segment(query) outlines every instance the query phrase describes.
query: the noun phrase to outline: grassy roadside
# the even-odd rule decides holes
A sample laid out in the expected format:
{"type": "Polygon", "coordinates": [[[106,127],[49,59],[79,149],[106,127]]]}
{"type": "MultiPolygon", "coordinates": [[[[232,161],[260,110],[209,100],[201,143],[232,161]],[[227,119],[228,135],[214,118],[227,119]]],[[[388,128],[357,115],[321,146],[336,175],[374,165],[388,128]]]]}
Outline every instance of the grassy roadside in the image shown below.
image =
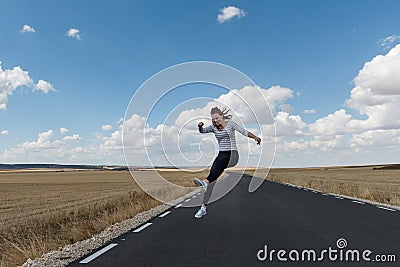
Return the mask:
{"type": "MultiPolygon", "coordinates": [[[[23,264],[28,258],[34,259],[51,250],[56,250],[66,245],[86,239],[100,232],[111,225],[133,217],[140,212],[150,209],[162,203],[149,196],[139,188],[127,171],[77,171],[73,172],[34,172],[0,174],[0,196],[2,200],[0,204],[0,266],[15,266],[23,264]]],[[[202,177],[203,173],[182,173],[162,171],[162,176],[172,183],[183,186],[193,186],[192,177],[202,177]]],[[[191,188],[186,189],[160,191],[168,199],[174,199],[189,192],[191,188]]]]}
{"type": "MultiPolygon", "coordinates": [[[[366,167],[333,167],[321,168],[271,169],[267,177],[269,180],[288,183],[321,191],[321,192],[339,194],[363,199],[396,206],[400,206],[400,170],[392,169],[376,169],[372,166],[366,167]]],[[[245,174],[253,175],[254,170],[247,170],[245,174]]]]}

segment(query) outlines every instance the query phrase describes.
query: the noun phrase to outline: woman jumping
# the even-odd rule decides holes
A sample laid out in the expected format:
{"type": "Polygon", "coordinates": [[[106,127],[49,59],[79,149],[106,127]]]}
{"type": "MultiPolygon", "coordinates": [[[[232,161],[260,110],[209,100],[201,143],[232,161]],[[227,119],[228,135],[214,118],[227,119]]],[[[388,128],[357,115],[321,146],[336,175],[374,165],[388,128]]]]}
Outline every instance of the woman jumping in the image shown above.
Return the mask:
{"type": "Polygon", "coordinates": [[[228,111],[225,109],[221,110],[217,107],[211,108],[211,117],[213,125],[203,128],[204,124],[202,121],[198,125],[199,133],[208,133],[213,132],[218,142],[219,148],[219,152],[211,167],[210,172],[207,178],[203,180],[196,178],[194,178],[195,185],[202,186],[205,191],[202,205],[198,212],[195,214],[195,218],[200,218],[206,214],[206,207],[216,180],[223,172],[227,168],[235,166],[238,162],[239,158],[235,137],[235,130],[239,132],[243,135],[253,139],[260,145],[261,139],[250,132],[242,128],[238,124],[231,120],[232,115],[228,115],[228,111]]]}

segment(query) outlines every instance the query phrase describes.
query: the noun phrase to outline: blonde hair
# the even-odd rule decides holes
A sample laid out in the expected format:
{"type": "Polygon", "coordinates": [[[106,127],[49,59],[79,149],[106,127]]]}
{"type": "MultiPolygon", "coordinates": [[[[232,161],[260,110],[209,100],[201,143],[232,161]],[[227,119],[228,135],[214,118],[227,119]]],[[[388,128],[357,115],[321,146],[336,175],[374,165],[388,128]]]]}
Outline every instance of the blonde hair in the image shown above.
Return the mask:
{"type": "Polygon", "coordinates": [[[212,107],[210,114],[211,112],[211,115],[215,114],[219,114],[219,115],[223,116],[224,121],[225,120],[233,118],[231,117],[233,116],[228,114],[230,110],[229,110],[225,107],[222,108],[222,111],[220,108],[216,107],[214,107],[213,109],[212,107]]]}

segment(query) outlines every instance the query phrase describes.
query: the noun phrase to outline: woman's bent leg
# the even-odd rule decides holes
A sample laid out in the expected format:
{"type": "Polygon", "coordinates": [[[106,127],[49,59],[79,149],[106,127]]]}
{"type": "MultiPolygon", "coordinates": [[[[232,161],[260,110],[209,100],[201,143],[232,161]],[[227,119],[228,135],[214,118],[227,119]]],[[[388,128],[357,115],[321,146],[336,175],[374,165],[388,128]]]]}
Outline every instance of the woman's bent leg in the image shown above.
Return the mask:
{"type": "Polygon", "coordinates": [[[223,172],[227,167],[228,166],[231,154],[230,151],[224,151],[219,153],[212,166],[210,170],[210,172],[207,178],[206,178],[209,182],[209,184],[203,198],[203,204],[207,204],[210,198],[217,179],[223,172]]]}

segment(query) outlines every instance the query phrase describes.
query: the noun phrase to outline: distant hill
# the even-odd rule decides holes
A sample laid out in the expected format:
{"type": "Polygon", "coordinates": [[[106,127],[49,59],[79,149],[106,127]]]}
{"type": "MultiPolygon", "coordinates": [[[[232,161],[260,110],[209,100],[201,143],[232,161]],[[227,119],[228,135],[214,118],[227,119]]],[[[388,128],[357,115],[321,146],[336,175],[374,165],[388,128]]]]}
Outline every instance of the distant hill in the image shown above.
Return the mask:
{"type": "Polygon", "coordinates": [[[400,164],[388,164],[388,165],[380,167],[375,167],[372,169],[377,170],[400,170],[400,164]]]}
{"type": "Polygon", "coordinates": [[[51,164],[0,164],[0,170],[13,170],[34,169],[74,169],[95,170],[102,170],[106,169],[111,170],[125,170],[129,169],[125,166],[115,166],[93,165],[73,165],[51,164]]]}

